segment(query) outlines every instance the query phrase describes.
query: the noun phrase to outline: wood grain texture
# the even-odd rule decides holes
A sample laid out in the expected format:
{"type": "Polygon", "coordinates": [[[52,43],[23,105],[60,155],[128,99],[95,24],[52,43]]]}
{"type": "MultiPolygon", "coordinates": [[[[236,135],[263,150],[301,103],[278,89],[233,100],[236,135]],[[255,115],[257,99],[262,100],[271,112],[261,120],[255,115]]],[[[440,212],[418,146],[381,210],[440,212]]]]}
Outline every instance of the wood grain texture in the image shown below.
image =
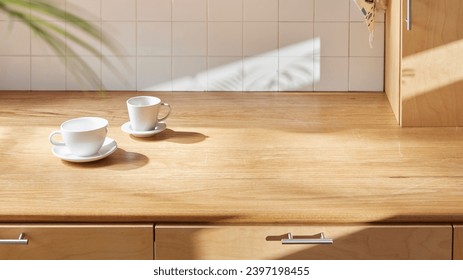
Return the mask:
{"type": "MultiPolygon", "coordinates": [[[[402,126],[463,126],[463,120],[463,1],[457,0],[436,1],[432,0],[413,0],[412,19],[412,31],[407,31],[403,23],[402,62],[401,69],[402,73],[401,86],[402,126]]],[[[405,7],[406,0],[402,0],[405,7]]]]}
{"type": "Polygon", "coordinates": [[[80,225],[58,224],[46,224],[36,225],[32,224],[10,225],[0,225],[0,239],[16,239],[20,233],[25,233],[25,238],[29,240],[28,245],[0,245],[0,260],[19,260],[23,259],[34,260],[110,260],[146,260],[153,259],[154,254],[153,249],[153,225],[80,225]]]}
{"type": "Polygon", "coordinates": [[[451,225],[443,226],[212,226],[196,225],[192,226],[184,225],[157,225],[155,233],[156,237],[156,259],[168,259],[172,260],[191,259],[310,259],[339,260],[346,259],[353,260],[378,259],[382,260],[391,259],[397,260],[414,259],[445,259],[450,260],[452,256],[452,229],[451,225]],[[313,245],[281,245],[281,239],[287,238],[288,231],[292,233],[295,238],[319,238],[320,233],[324,233],[326,237],[333,239],[333,244],[313,245]]]}
{"type": "Polygon", "coordinates": [[[127,98],[140,94],[135,92],[114,92],[101,96],[97,93],[0,92],[0,221],[21,222],[175,222],[304,224],[313,223],[427,222],[463,222],[463,130],[456,128],[402,128],[398,126],[384,94],[284,93],[146,93],[158,96],[173,107],[172,115],[167,121],[168,130],[151,138],[141,139],[132,137],[121,131],[120,126],[128,120],[125,104],[127,98]],[[67,119],[81,116],[102,116],[110,121],[108,136],[116,140],[119,148],[114,154],[104,160],[83,164],[67,163],[52,155],[48,135],[67,119]]]}

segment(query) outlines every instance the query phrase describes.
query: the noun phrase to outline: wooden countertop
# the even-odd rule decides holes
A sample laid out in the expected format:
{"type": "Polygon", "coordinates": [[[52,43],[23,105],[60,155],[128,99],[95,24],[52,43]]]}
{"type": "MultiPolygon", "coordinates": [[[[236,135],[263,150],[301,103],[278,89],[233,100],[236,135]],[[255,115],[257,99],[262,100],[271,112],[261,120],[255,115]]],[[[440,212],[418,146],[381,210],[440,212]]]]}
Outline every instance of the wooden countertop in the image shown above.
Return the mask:
{"type": "Polygon", "coordinates": [[[389,222],[463,222],[463,128],[399,128],[384,94],[351,93],[157,93],[113,92],[103,96],[98,93],[42,92],[0,92],[0,222],[179,222],[315,224],[389,222]],[[116,140],[119,148],[113,155],[100,161],[82,164],[65,162],[52,155],[48,135],[67,119],[82,116],[102,116],[110,121],[108,136],[116,140]],[[156,95],[173,107],[167,130],[151,138],[134,138],[121,131],[120,126],[128,120],[125,101],[135,95],[156,95]]]}

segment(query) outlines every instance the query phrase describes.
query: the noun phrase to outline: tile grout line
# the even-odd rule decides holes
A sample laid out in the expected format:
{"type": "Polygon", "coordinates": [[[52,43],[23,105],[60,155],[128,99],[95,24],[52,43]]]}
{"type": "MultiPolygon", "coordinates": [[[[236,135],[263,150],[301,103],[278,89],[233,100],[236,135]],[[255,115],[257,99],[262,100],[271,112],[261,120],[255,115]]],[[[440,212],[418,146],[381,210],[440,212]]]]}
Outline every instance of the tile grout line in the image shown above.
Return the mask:
{"type": "Polygon", "coordinates": [[[241,37],[242,43],[242,47],[241,52],[242,50],[241,59],[241,91],[244,92],[245,88],[245,73],[244,69],[245,59],[245,14],[245,7],[244,9],[245,4],[245,0],[241,0],[242,7],[241,8],[241,16],[242,32],[241,37]]]}
{"type": "Polygon", "coordinates": [[[170,38],[171,42],[171,46],[170,61],[171,66],[170,71],[170,89],[173,94],[174,90],[174,44],[174,30],[173,11],[174,7],[173,2],[173,0],[171,0],[170,3],[170,14],[171,34],[170,38]]]}

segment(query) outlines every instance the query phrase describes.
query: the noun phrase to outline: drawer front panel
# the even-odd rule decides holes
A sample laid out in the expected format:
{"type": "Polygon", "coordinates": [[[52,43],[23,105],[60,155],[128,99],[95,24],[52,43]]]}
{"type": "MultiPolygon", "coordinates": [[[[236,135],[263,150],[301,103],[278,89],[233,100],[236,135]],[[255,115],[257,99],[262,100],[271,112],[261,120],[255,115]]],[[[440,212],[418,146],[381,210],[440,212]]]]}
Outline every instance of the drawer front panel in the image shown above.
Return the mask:
{"type": "Polygon", "coordinates": [[[463,225],[455,225],[454,230],[454,259],[457,260],[463,260],[463,225]]]}
{"type": "Polygon", "coordinates": [[[155,231],[156,240],[155,245],[155,259],[162,259],[452,259],[452,226],[317,226],[297,226],[293,227],[283,226],[219,226],[157,225],[155,231]],[[325,237],[333,239],[333,244],[296,244],[282,245],[282,239],[288,239],[288,233],[292,233],[293,239],[320,239],[320,233],[324,233],[325,237]]]}
{"type": "Polygon", "coordinates": [[[0,259],[103,259],[107,260],[112,259],[153,259],[153,225],[0,225],[0,240],[17,239],[21,233],[25,234],[23,238],[28,240],[28,245],[14,244],[0,244],[0,259]]]}

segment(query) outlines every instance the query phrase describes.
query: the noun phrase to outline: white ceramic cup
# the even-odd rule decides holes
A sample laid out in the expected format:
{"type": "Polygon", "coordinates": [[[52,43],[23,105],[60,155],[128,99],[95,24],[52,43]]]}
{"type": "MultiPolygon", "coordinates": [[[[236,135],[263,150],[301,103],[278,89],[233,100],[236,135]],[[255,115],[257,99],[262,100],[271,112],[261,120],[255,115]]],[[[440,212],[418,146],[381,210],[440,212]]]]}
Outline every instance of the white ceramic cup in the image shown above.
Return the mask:
{"type": "Polygon", "coordinates": [[[135,131],[149,131],[155,129],[158,122],[166,119],[170,115],[171,109],[170,105],[166,103],[161,102],[159,98],[152,96],[137,96],[131,98],[127,100],[127,105],[130,122],[131,129],[135,131]],[[168,109],[167,114],[160,119],[158,116],[161,106],[166,106],[168,109]]]}
{"type": "Polygon", "coordinates": [[[61,146],[65,146],[75,155],[84,157],[94,155],[100,150],[105,140],[107,133],[108,122],[106,119],[97,117],[83,117],[79,118],[71,119],[61,123],[60,130],[54,131],[49,135],[49,141],[54,145],[61,146]],[[56,134],[61,134],[63,141],[57,141],[53,139],[56,134]]]}

